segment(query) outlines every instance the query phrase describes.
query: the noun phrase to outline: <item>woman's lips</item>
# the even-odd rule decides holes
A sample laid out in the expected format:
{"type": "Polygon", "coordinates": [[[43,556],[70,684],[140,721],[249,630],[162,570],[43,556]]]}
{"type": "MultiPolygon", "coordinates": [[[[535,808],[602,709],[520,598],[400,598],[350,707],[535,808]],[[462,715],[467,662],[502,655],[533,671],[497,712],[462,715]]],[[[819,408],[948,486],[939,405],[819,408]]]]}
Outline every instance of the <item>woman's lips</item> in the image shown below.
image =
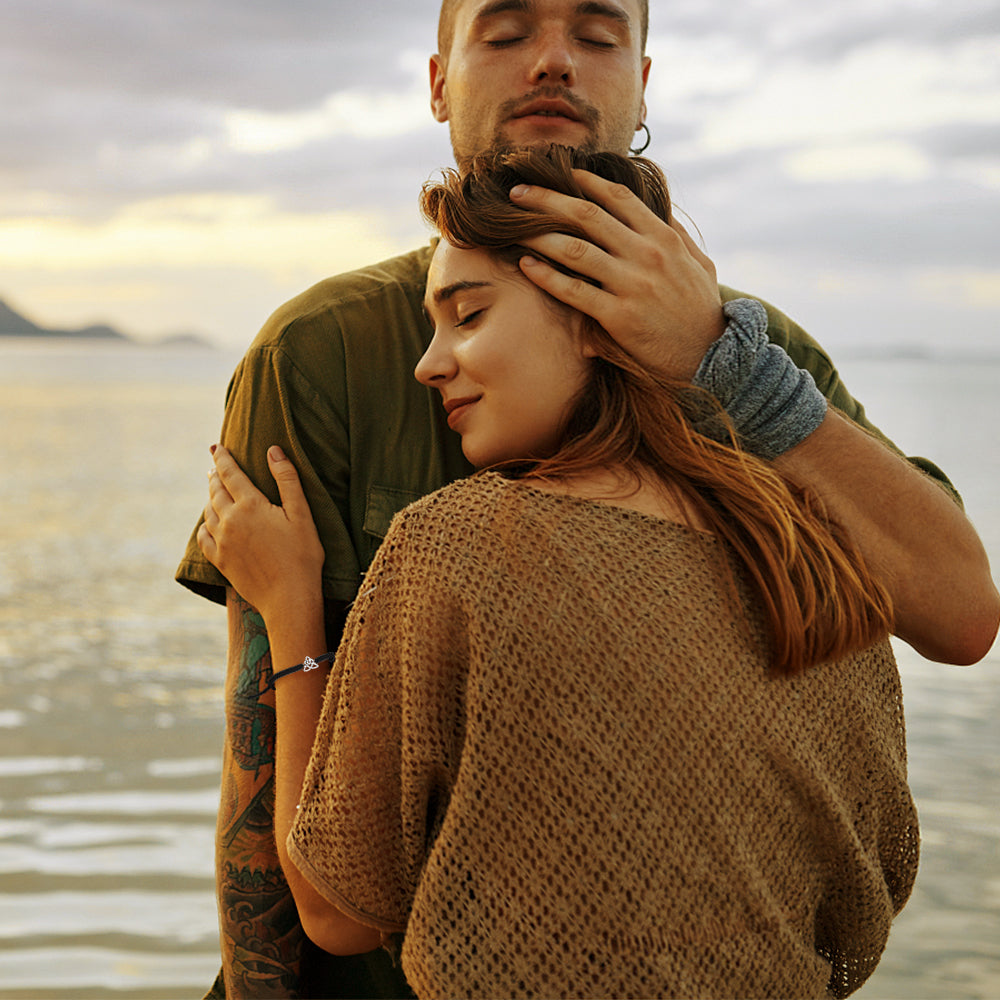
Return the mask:
{"type": "Polygon", "coordinates": [[[451,401],[445,403],[445,407],[448,414],[447,421],[449,427],[456,431],[457,425],[468,411],[481,397],[468,397],[451,401]]]}

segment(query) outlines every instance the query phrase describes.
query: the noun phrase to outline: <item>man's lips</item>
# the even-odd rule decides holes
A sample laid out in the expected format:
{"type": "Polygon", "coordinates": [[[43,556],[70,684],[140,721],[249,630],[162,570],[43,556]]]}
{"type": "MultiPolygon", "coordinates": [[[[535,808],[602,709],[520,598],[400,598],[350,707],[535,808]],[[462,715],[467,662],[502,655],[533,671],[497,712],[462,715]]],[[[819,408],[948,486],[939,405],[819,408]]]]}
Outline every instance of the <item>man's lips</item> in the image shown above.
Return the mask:
{"type": "Polygon", "coordinates": [[[574,122],[578,122],[582,119],[572,106],[564,101],[550,99],[534,100],[516,110],[511,119],[521,119],[532,117],[559,119],[564,119],[574,122]]]}

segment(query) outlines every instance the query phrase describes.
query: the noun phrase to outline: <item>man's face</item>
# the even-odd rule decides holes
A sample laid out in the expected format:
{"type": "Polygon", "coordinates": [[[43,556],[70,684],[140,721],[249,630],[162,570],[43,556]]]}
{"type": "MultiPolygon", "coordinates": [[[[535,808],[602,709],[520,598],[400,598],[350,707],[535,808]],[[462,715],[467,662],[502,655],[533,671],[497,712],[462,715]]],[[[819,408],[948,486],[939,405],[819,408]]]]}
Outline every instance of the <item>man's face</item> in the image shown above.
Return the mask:
{"type": "Polygon", "coordinates": [[[640,51],[640,13],[637,0],[461,0],[454,14],[454,31],[450,52],[431,57],[431,106],[438,121],[448,121],[457,163],[492,148],[556,143],[591,151],[609,151],[625,155],[646,112],[643,97],[650,62],[640,51]]]}

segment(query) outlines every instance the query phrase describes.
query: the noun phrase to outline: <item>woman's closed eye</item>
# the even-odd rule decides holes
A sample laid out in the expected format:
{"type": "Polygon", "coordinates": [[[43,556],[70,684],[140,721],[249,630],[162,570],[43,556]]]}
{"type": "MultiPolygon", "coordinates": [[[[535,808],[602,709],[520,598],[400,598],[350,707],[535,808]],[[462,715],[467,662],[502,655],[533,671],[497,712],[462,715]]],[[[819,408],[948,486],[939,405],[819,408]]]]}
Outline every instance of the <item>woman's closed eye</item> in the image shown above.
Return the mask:
{"type": "Polygon", "coordinates": [[[473,323],[476,319],[484,314],[486,310],[484,307],[479,309],[476,309],[458,318],[455,324],[456,328],[464,327],[473,323]]]}

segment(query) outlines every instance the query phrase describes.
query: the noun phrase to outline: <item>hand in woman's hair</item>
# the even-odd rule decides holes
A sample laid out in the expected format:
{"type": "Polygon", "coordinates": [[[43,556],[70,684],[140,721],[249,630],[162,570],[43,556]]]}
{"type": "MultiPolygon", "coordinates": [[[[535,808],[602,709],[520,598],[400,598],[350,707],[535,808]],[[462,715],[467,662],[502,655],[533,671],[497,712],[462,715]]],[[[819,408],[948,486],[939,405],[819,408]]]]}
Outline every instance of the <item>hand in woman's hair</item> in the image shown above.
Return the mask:
{"type": "Polygon", "coordinates": [[[534,186],[512,191],[511,198],[518,204],[565,218],[568,224],[585,232],[590,241],[559,233],[549,233],[525,241],[526,246],[597,283],[566,275],[535,257],[521,261],[526,276],[556,298],[592,317],[627,351],[644,366],[683,379],[691,378],[710,344],[724,332],[725,322],[714,264],[697,246],[682,225],[672,217],[670,223],[663,221],[627,188],[581,170],[574,172],[590,202],[534,186]]]}

